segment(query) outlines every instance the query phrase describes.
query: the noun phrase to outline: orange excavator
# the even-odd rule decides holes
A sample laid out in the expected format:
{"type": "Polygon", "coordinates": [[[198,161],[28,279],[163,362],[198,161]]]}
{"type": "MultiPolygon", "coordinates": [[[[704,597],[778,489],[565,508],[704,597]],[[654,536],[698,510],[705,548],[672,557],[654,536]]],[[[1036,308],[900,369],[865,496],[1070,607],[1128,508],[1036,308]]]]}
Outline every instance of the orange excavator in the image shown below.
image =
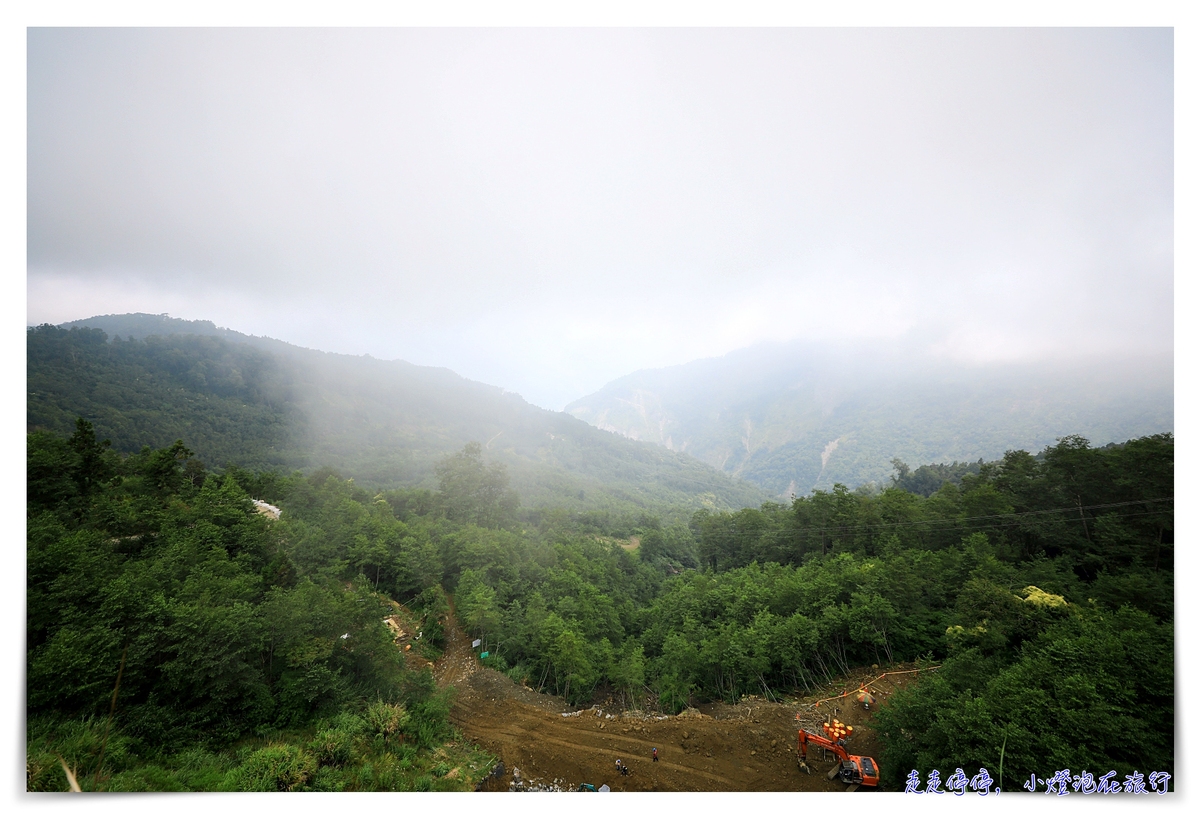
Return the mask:
{"type": "Polygon", "coordinates": [[[874,759],[866,756],[850,755],[844,746],[853,733],[853,727],[834,719],[832,723],[826,723],[822,725],[823,736],[809,732],[802,728],[798,730],[798,763],[805,772],[812,772],[807,763],[807,750],[809,742],[831,752],[839,759],[839,763],[828,772],[828,779],[838,778],[848,786],[848,791],[852,791],[861,786],[879,786],[879,767],[874,759]]]}

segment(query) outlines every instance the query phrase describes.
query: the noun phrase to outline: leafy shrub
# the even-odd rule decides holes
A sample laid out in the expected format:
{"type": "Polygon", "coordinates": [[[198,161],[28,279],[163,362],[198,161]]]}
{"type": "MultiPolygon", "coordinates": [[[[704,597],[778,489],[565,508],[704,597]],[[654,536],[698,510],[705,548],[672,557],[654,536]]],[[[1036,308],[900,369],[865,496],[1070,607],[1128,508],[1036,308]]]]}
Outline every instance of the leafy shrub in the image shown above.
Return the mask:
{"type": "Polygon", "coordinates": [[[227,789],[246,792],[253,791],[293,791],[304,787],[314,776],[318,768],[317,760],[311,753],[292,745],[274,744],[250,753],[243,764],[233,770],[226,779],[227,789]]]}
{"type": "Polygon", "coordinates": [[[525,684],[530,675],[530,671],[526,665],[521,662],[503,671],[512,681],[518,684],[525,684]]]}
{"type": "Polygon", "coordinates": [[[343,770],[322,765],[317,771],[309,783],[307,789],[320,792],[341,792],[347,790],[347,778],[343,770]]]}
{"type": "Polygon", "coordinates": [[[341,766],[350,760],[353,751],[354,735],[350,731],[339,729],[324,729],[317,732],[313,740],[309,743],[308,748],[321,765],[341,766]]]}
{"type": "Polygon", "coordinates": [[[374,784],[371,789],[375,791],[395,791],[402,788],[405,780],[404,772],[393,753],[385,753],[374,767],[374,784]]]}
{"type": "Polygon", "coordinates": [[[363,736],[367,734],[367,723],[365,719],[355,713],[348,711],[343,711],[330,719],[329,723],[332,728],[337,730],[346,732],[355,737],[363,736]]]}
{"type": "Polygon", "coordinates": [[[409,714],[403,705],[377,701],[368,707],[365,721],[370,734],[386,743],[401,737],[410,721],[409,714]]]}
{"type": "Polygon", "coordinates": [[[414,703],[408,713],[407,731],[409,735],[419,747],[428,748],[435,746],[449,732],[447,719],[451,706],[453,695],[453,688],[448,688],[421,701],[414,703]]]}

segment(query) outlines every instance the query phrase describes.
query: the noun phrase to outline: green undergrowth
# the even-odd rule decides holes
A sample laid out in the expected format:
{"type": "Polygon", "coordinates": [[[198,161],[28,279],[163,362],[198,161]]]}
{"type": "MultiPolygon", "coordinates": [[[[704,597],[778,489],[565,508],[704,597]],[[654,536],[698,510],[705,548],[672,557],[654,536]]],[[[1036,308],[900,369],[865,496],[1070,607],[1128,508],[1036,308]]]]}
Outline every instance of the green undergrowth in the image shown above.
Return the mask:
{"type": "Polygon", "coordinates": [[[59,722],[41,717],[28,725],[27,791],[67,791],[69,786],[63,763],[72,770],[82,791],[137,792],[238,791],[471,791],[491,771],[497,760],[466,741],[443,721],[450,697],[437,696],[410,710],[402,705],[376,702],[358,711],[345,711],[303,730],[271,731],[215,751],[198,745],[169,754],[156,754],[151,744],[125,735],[116,726],[106,732],[104,719],[79,719],[59,722]]]}

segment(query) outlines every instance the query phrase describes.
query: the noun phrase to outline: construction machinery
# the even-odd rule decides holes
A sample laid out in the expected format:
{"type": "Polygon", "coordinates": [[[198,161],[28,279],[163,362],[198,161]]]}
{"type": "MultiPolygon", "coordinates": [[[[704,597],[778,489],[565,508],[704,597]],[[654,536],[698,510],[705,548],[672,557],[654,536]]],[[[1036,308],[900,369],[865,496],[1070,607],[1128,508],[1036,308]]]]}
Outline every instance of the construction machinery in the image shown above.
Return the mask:
{"type": "Polygon", "coordinates": [[[798,731],[798,764],[805,772],[812,773],[807,763],[807,750],[810,743],[834,754],[838,759],[838,764],[828,772],[827,776],[830,780],[837,778],[848,785],[848,791],[852,791],[861,786],[879,786],[879,766],[873,758],[849,754],[844,745],[853,733],[853,728],[835,719],[822,725],[824,736],[807,731],[801,727],[798,731]]]}

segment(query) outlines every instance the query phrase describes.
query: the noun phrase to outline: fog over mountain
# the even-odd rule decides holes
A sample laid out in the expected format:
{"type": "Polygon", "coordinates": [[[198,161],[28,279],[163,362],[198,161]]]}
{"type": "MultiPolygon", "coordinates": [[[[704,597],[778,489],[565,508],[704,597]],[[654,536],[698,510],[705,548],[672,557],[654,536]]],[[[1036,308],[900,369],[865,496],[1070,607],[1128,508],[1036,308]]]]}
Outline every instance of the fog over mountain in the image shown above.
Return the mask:
{"type": "Polygon", "coordinates": [[[208,466],[312,472],[326,467],[376,489],[410,485],[436,489],[435,465],[474,441],[488,460],[506,465],[521,501],[528,505],[590,510],[621,507],[660,511],[674,507],[738,508],[757,505],[768,498],[759,488],[716,471],[691,457],[593,428],[563,413],[543,410],[498,387],[470,381],[447,369],[312,350],[215,326],[212,322],[179,320],[163,315],[130,314],[102,316],[28,330],[27,428],[67,434],[82,415],[120,452],[137,452],[145,445],[165,447],[180,438],[208,466]]]}
{"type": "Polygon", "coordinates": [[[852,488],[870,482],[888,486],[896,458],[910,465],[998,459],[1008,450],[1038,451],[1067,435],[1082,435],[1098,446],[1174,429],[1174,377],[1172,356],[1082,357],[1053,363],[935,364],[912,355],[906,345],[831,345],[796,343],[761,345],[685,365],[630,374],[567,406],[567,412],[601,428],[690,454],[715,467],[759,485],[779,497],[802,496],[840,482],[852,488]]]}
{"type": "Polygon", "coordinates": [[[32,28],[28,34],[28,324],[59,323],[98,313],[170,313],[322,350],[444,367],[555,410],[630,372],[718,356],[765,341],[869,342],[869,350],[914,337],[916,357],[943,363],[1047,362],[1082,355],[1168,354],[1173,346],[1173,36],[1171,28],[933,29],[276,29],[32,28]]]}
{"type": "Polygon", "coordinates": [[[1174,430],[1174,382],[1171,356],[1081,357],[1051,364],[935,364],[912,353],[912,343],[874,344],[767,343],[675,367],[631,373],[570,404],[565,413],[543,411],[500,387],[472,382],[447,369],[309,350],[272,339],[163,315],[102,315],[63,324],[77,335],[30,335],[28,426],[67,431],[81,414],[125,451],[185,438],[207,463],[287,469],[332,466],[370,485],[434,485],[433,464],[471,440],[484,444],[489,456],[509,465],[526,502],[595,509],[621,500],[659,509],[670,503],[727,507],[807,495],[815,489],[890,485],[897,459],[909,465],[997,460],[1008,450],[1038,451],[1069,435],[1080,435],[1099,446],[1174,430]],[[78,334],[83,328],[103,329],[111,343],[97,346],[78,334]]]}

